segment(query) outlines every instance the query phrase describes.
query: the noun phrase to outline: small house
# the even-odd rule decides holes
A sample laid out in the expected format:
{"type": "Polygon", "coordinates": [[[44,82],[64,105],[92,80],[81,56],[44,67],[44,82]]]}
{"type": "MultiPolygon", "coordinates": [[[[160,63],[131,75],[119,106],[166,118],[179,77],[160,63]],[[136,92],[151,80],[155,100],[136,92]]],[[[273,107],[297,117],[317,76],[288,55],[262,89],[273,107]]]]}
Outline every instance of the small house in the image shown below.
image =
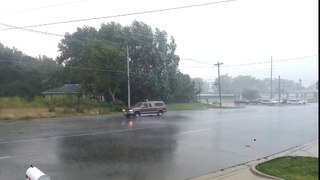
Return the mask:
{"type": "Polygon", "coordinates": [[[48,100],[57,97],[62,97],[66,95],[74,98],[83,97],[87,97],[94,98],[100,101],[105,101],[105,98],[103,94],[101,94],[93,95],[92,93],[84,92],[79,84],[65,84],[59,87],[46,90],[42,92],[42,93],[47,101],[48,100]]]}

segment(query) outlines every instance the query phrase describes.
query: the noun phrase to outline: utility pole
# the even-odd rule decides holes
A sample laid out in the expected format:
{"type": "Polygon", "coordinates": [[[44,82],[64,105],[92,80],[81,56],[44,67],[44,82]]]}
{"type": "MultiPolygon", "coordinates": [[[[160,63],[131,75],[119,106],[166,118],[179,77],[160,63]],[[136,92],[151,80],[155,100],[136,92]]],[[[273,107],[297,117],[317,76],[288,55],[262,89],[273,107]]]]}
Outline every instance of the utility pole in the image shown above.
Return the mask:
{"type": "Polygon", "coordinates": [[[283,99],[285,99],[285,94],[284,83],[285,85],[284,79],[282,85],[283,99]]]}
{"type": "Polygon", "coordinates": [[[129,55],[129,48],[127,44],[127,77],[128,91],[128,108],[130,108],[130,82],[129,67],[130,58],[129,55]]]}
{"type": "Polygon", "coordinates": [[[200,79],[198,83],[199,91],[199,102],[201,102],[201,92],[200,79]]]}
{"type": "MultiPolygon", "coordinates": [[[[299,90],[301,91],[302,90],[302,81],[303,80],[299,79],[299,90]]],[[[301,94],[298,94],[298,97],[301,98],[302,98],[303,95],[302,92],[299,93],[301,94]]]]}
{"type": "Polygon", "coordinates": [[[219,92],[219,107],[222,107],[221,96],[221,89],[220,74],[220,65],[224,64],[222,63],[216,62],[218,63],[213,65],[219,66],[218,67],[218,78],[219,92]]]}
{"type": "Polygon", "coordinates": [[[302,81],[303,80],[299,79],[299,88],[302,89],[302,81]]]}
{"type": "Polygon", "coordinates": [[[279,82],[279,93],[278,98],[280,104],[281,93],[280,82],[280,76],[278,76],[279,82]]]}
{"type": "Polygon", "coordinates": [[[271,57],[271,78],[270,83],[271,87],[270,94],[270,99],[274,98],[273,97],[273,94],[272,89],[273,91],[272,86],[272,67],[273,69],[272,64],[272,55],[271,57]]]}

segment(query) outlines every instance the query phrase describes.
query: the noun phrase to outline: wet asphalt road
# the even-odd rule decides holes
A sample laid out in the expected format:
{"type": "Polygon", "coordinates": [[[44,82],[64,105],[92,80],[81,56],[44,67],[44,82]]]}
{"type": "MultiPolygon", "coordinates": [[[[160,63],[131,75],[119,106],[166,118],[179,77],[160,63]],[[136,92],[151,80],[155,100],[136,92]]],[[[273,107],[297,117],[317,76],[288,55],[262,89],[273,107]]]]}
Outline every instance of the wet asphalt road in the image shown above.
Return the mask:
{"type": "Polygon", "coordinates": [[[191,111],[169,112],[162,117],[150,116],[126,119],[121,115],[115,115],[84,117],[74,117],[50,119],[12,121],[0,121],[0,180],[24,179],[27,168],[32,164],[49,175],[53,179],[73,179],[82,180],[86,179],[145,180],[153,179],[166,180],[187,179],[253,160],[270,155],[318,138],[318,104],[308,104],[301,106],[249,106],[245,108],[233,109],[222,109],[191,111]]]}

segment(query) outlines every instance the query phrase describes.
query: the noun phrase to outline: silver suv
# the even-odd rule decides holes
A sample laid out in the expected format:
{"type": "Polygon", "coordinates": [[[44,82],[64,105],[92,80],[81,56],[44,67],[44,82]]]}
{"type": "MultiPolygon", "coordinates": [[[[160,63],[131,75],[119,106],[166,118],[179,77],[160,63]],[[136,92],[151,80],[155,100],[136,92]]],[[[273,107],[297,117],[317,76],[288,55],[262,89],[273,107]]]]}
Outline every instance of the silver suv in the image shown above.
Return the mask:
{"type": "Polygon", "coordinates": [[[159,116],[162,116],[166,111],[166,106],[164,102],[162,101],[147,101],[145,102],[140,102],[136,103],[133,107],[124,109],[121,111],[123,111],[123,115],[127,117],[134,116],[138,117],[142,114],[155,114],[159,116]]]}
{"type": "Polygon", "coordinates": [[[288,99],[287,102],[287,104],[305,104],[305,102],[299,99],[288,99]]]}

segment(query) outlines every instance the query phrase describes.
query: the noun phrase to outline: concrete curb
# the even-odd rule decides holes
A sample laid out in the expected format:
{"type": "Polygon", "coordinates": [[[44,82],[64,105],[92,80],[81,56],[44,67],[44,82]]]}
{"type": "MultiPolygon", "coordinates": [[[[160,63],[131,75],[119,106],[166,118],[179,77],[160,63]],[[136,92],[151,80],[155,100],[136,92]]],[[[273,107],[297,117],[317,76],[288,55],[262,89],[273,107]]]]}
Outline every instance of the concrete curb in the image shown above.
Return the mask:
{"type": "Polygon", "coordinates": [[[253,174],[261,177],[273,179],[278,180],[284,180],[284,179],[277,177],[265,174],[257,170],[256,167],[258,165],[250,165],[250,170],[253,174]]]}
{"type": "MultiPolygon", "coordinates": [[[[304,149],[308,149],[313,146],[317,143],[318,143],[318,139],[310,142],[305,143],[282,152],[277,154],[266,157],[269,160],[264,160],[261,162],[253,164],[250,165],[250,171],[255,175],[262,177],[274,179],[279,180],[284,180],[284,179],[266,174],[263,173],[257,170],[256,168],[259,164],[270,161],[277,158],[288,156],[297,156],[297,155],[292,155],[292,151],[296,152],[300,152],[304,150],[304,149]]],[[[302,156],[303,155],[299,155],[298,156],[302,156]]]]}
{"type": "Polygon", "coordinates": [[[318,138],[313,140],[306,143],[302,144],[296,146],[282,151],[271,155],[254,160],[246,162],[220,170],[215,171],[206,175],[190,178],[190,180],[219,180],[224,179],[228,180],[239,179],[253,180],[260,179],[266,179],[285,180],[281,178],[269,175],[263,173],[257,170],[256,167],[260,164],[280,157],[289,156],[303,156],[307,155],[313,157],[318,157],[318,138]],[[252,175],[243,175],[243,172],[248,172],[252,175]]]}

